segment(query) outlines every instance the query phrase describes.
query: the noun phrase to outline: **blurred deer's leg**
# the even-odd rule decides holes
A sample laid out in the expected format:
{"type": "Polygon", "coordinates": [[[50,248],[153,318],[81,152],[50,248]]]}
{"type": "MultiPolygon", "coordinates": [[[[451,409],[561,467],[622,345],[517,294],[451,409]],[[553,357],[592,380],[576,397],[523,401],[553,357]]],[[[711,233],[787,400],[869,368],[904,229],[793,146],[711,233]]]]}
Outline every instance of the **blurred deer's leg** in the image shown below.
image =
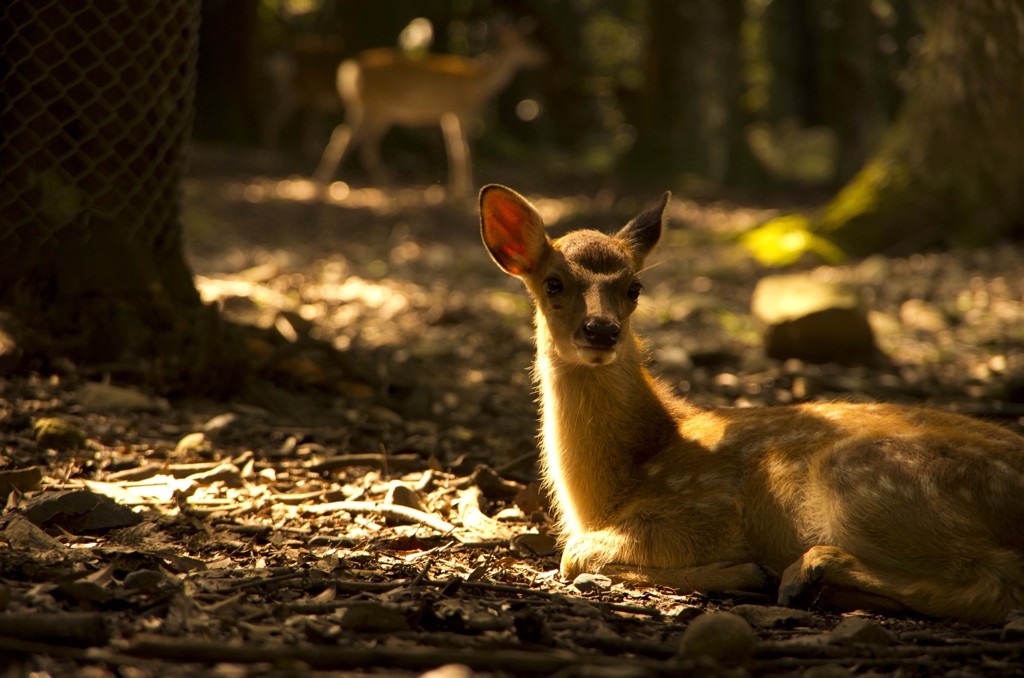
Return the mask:
{"type": "Polygon", "coordinates": [[[449,168],[449,190],[452,197],[459,198],[469,195],[472,191],[472,173],[470,149],[461,123],[457,115],[450,113],[445,113],[441,118],[440,122],[446,145],[449,168]]]}
{"type": "Polygon", "coordinates": [[[390,178],[381,161],[380,152],[380,144],[386,132],[390,129],[390,125],[373,124],[368,122],[359,128],[357,138],[352,141],[359,145],[361,160],[370,177],[371,181],[376,185],[388,185],[390,178]]]}
{"type": "Polygon", "coordinates": [[[352,139],[352,126],[343,123],[335,127],[328,143],[324,150],[319,163],[313,175],[315,181],[322,184],[327,184],[334,178],[339,168],[352,139]]]}

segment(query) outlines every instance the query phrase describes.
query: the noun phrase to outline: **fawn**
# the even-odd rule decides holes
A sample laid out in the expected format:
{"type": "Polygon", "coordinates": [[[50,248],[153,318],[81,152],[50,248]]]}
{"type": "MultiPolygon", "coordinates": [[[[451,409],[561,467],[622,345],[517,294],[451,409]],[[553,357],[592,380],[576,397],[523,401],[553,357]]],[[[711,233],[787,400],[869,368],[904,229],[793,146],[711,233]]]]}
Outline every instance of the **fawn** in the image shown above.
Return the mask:
{"type": "Polygon", "coordinates": [[[485,58],[474,59],[453,55],[429,55],[414,59],[389,48],[369,50],[341,64],[337,71],[337,90],[345,104],[346,120],[334,129],[313,177],[320,183],[327,183],[333,178],[347,151],[357,145],[361,147],[362,160],[375,182],[383,183],[385,177],[379,154],[379,144],[386,133],[393,125],[416,126],[440,125],[445,141],[449,167],[449,190],[454,197],[468,196],[472,183],[471,157],[465,127],[478,116],[487,102],[505,88],[519,69],[540,67],[546,59],[544,52],[525,38],[518,28],[502,27],[498,32],[499,46],[485,58]]]}
{"type": "Polygon", "coordinates": [[[1024,603],[1024,438],[1000,427],[958,415],[909,406],[831,402],[755,409],[702,409],[673,394],[647,371],[645,347],[629,326],[642,289],[639,277],[644,260],[661,237],[669,195],[611,236],[592,230],[578,230],[550,240],[538,212],[516,191],[491,184],[480,192],[481,231],[486,248],[501,270],[522,280],[535,301],[536,357],[534,371],[541,402],[542,471],[559,521],[562,542],[561,575],[570,579],[583,572],[604,573],[624,581],[704,592],[761,590],[774,585],[781,571],[778,598],[782,605],[814,603],[829,607],[895,612],[909,610],[929,615],[995,623],[1024,603]]]}

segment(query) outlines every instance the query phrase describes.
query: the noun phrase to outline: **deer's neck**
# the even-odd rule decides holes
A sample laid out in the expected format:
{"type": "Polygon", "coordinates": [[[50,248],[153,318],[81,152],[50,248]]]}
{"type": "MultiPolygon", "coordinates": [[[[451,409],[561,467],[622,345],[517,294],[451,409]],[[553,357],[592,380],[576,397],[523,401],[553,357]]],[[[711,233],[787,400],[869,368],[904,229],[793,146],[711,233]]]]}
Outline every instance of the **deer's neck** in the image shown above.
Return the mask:
{"type": "Polygon", "coordinates": [[[618,359],[610,365],[595,367],[567,363],[559,357],[549,338],[543,318],[537,320],[538,351],[535,376],[539,385],[542,408],[542,429],[545,481],[553,493],[560,519],[569,532],[585,529],[598,529],[607,521],[628,489],[642,480],[644,461],[669,445],[678,434],[675,410],[670,398],[643,367],[643,350],[633,334],[623,335],[618,359]]]}

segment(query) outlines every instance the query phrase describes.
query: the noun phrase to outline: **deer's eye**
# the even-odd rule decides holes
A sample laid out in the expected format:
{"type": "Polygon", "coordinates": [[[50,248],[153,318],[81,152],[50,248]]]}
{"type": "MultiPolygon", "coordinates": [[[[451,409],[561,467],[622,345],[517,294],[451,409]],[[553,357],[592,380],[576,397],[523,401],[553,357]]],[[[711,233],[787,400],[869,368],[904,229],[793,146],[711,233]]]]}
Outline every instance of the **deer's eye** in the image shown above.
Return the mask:
{"type": "Polygon", "coordinates": [[[639,299],[643,286],[640,282],[634,282],[629,288],[627,292],[628,297],[631,301],[635,302],[639,299]]]}
{"type": "Polygon", "coordinates": [[[555,296],[562,292],[564,288],[561,280],[556,277],[550,277],[545,280],[545,290],[548,296],[551,297],[555,296]]]}

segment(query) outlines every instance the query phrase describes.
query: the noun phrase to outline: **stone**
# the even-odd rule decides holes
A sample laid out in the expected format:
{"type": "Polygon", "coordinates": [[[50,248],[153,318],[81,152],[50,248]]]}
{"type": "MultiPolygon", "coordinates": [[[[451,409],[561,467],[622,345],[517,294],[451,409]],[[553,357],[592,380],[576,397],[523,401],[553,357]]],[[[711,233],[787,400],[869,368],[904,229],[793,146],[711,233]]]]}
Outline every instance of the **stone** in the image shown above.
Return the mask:
{"type": "Polygon", "coordinates": [[[122,387],[100,382],[89,382],[82,385],[76,392],[77,400],[89,411],[104,412],[112,410],[140,412],[165,412],[171,409],[169,402],[161,397],[146,394],[132,388],[122,387]]]}
{"type": "Polygon", "coordinates": [[[684,659],[710,658],[725,666],[739,666],[748,662],[753,656],[756,644],[756,636],[750,624],[741,616],[726,612],[713,612],[703,614],[692,621],[685,630],[680,641],[680,657],[684,659]]]}
{"type": "Polygon", "coordinates": [[[35,440],[41,447],[61,451],[69,451],[78,449],[84,446],[86,442],[86,436],[77,426],[63,419],[56,417],[44,417],[36,420],[33,424],[33,436],[35,440]]]}
{"type": "Polygon", "coordinates": [[[751,304],[752,313],[766,328],[764,333],[765,351],[769,357],[781,360],[795,358],[814,363],[836,362],[846,364],[870,362],[880,356],[865,304],[858,289],[842,283],[821,280],[811,274],[787,274],[766,277],[759,281],[753,293],[751,304]]]}
{"type": "Polygon", "coordinates": [[[843,619],[829,634],[830,642],[837,644],[860,644],[888,646],[894,643],[894,636],[880,624],[864,617],[851,616],[843,619]]]}

